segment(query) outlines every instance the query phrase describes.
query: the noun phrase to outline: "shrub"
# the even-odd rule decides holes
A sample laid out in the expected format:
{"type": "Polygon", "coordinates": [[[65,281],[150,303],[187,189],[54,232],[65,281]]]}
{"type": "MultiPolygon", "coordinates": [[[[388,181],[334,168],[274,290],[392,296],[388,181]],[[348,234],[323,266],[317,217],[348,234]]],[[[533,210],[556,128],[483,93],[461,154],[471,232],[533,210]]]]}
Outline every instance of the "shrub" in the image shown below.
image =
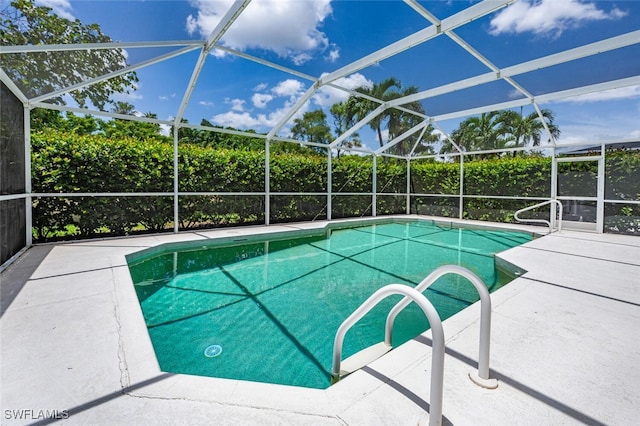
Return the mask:
{"type": "MultiPolygon", "coordinates": [[[[173,227],[174,198],[173,193],[173,144],[151,140],[142,142],[134,139],[110,139],[103,136],[80,136],[75,134],[49,130],[32,134],[32,185],[34,193],[61,193],[60,197],[38,197],[33,202],[33,231],[36,241],[64,238],[88,238],[107,235],[125,235],[137,232],[157,232],[173,227]],[[122,193],[117,196],[64,196],[63,193],[97,193],[122,193]],[[164,193],[164,196],[133,195],[135,193],[164,193]]],[[[189,228],[264,223],[265,160],[263,151],[216,149],[185,144],[179,146],[178,159],[179,192],[214,192],[218,195],[179,195],[179,228],[189,228]],[[237,193],[256,193],[250,196],[237,193]]],[[[513,211],[533,203],[529,201],[489,198],[482,196],[547,197],[550,192],[551,159],[543,157],[507,157],[465,162],[464,177],[465,198],[464,218],[513,222],[513,211]]],[[[327,196],[327,157],[282,151],[270,155],[270,191],[291,193],[308,192],[322,195],[271,195],[270,217],[273,223],[326,218],[327,196]]],[[[417,160],[410,163],[411,211],[415,213],[457,217],[459,209],[460,174],[458,164],[417,160]]],[[[373,161],[371,157],[343,156],[332,159],[332,218],[371,215],[372,209],[373,161]]],[[[406,208],[406,160],[377,160],[377,214],[405,213],[406,208]]],[[[620,200],[640,200],[640,179],[630,177],[640,169],[640,151],[620,151],[607,156],[606,198],[620,200]]],[[[635,215],[625,215],[626,209],[614,214],[622,217],[613,228],[639,227],[635,215]]]]}

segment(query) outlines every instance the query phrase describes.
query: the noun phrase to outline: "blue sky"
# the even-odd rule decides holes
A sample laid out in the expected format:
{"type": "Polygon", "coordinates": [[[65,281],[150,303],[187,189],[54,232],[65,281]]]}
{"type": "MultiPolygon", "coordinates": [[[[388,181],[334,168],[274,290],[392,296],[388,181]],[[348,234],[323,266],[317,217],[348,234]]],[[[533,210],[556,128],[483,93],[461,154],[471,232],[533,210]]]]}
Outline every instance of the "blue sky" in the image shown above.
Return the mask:
{"type": "MultiPolygon", "coordinates": [[[[317,78],[430,25],[428,21],[402,1],[330,0],[254,0],[222,40],[223,45],[317,78]]],[[[631,31],[640,29],[640,1],[523,0],[457,29],[455,33],[500,68],[505,67],[631,31]]],[[[204,118],[215,124],[266,132],[311,85],[311,81],[217,51],[209,56],[185,114],[190,123],[198,123],[204,118]]],[[[61,16],[80,19],[84,23],[99,23],[104,33],[118,41],[183,40],[204,40],[228,8],[230,1],[106,1],[38,0],[39,4],[49,5],[61,16]]],[[[396,77],[405,85],[424,90],[485,73],[490,70],[446,36],[440,36],[393,57],[360,70],[337,82],[347,88],[369,85],[389,77],[396,77]]],[[[554,111],[561,131],[561,142],[590,142],[608,139],[640,138],[640,87],[636,86],[540,106],[554,111]]],[[[640,46],[636,45],[575,62],[513,78],[535,95],[608,80],[640,75],[640,46]]],[[[135,93],[121,99],[132,103],[139,111],[156,113],[162,120],[175,117],[199,52],[192,52],[169,61],[138,70],[140,84],[135,93]]],[[[457,109],[510,100],[519,96],[509,84],[499,81],[484,86],[426,100],[422,102],[428,115],[443,114],[457,109]]],[[[426,1],[419,3],[439,19],[443,19],[478,2],[461,1],[426,1]]],[[[349,96],[345,92],[323,88],[300,112],[326,107],[349,96]]],[[[133,64],[168,51],[164,48],[127,50],[129,63],[133,64]]],[[[442,128],[449,132],[457,127],[460,119],[440,122],[442,128]]],[[[377,145],[372,133],[363,132],[364,143],[372,148],[377,145]]],[[[524,113],[532,112],[532,107],[524,107],[524,113]]]]}

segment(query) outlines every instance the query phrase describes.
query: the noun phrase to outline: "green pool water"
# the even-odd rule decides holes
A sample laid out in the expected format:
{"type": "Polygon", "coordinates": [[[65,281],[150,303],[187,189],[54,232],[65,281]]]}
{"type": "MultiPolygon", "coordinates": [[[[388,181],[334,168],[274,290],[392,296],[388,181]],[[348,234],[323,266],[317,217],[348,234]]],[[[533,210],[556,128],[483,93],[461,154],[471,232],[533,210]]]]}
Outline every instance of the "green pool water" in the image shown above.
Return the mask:
{"type": "MultiPolygon", "coordinates": [[[[493,254],[532,240],[530,234],[510,231],[467,229],[445,227],[429,222],[416,221],[379,224],[331,231],[329,235],[206,246],[201,240],[179,250],[157,250],[155,255],[129,256],[129,268],[160,367],[167,372],[255,381],[325,389],[330,383],[331,358],[335,333],[344,319],[378,288],[391,283],[415,285],[437,267],[447,264],[461,265],[477,273],[493,292],[510,279],[496,269],[493,254]]],[[[478,300],[475,288],[463,278],[447,274],[424,292],[444,320],[478,300]]],[[[387,298],[346,334],[343,352],[344,358],[384,339],[384,324],[387,313],[401,296],[387,298]]],[[[395,346],[415,337],[430,326],[417,306],[413,303],[397,318],[393,336],[395,346]]]]}

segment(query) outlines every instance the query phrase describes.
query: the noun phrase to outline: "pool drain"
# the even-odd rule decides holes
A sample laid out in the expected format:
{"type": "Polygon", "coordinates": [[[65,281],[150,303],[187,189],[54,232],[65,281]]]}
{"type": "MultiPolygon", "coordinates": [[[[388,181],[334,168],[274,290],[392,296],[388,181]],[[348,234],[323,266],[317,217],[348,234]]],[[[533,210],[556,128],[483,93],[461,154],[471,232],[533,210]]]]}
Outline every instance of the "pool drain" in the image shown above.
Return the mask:
{"type": "Polygon", "coordinates": [[[215,344],[207,347],[204,351],[204,355],[207,357],[211,358],[216,357],[220,355],[222,351],[222,347],[219,345],[215,344]]]}

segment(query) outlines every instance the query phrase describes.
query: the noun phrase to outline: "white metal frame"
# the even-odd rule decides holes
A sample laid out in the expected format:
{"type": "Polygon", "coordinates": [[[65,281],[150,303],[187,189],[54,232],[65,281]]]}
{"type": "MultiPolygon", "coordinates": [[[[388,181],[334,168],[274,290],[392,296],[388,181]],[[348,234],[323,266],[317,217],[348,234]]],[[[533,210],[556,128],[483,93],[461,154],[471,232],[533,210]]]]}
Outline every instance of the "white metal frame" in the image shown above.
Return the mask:
{"type": "MultiPolygon", "coordinates": [[[[270,140],[284,140],[277,134],[287,122],[322,86],[329,86],[362,96],[356,92],[339,86],[336,81],[343,77],[439,36],[446,35],[489,69],[487,73],[424,91],[388,102],[372,99],[380,103],[380,107],[331,144],[330,148],[336,148],[349,136],[389,108],[401,108],[405,104],[500,80],[506,81],[523,95],[522,99],[425,118],[424,122],[374,152],[379,155],[390,155],[385,151],[430,123],[477,114],[484,112],[532,105],[540,115],[539,104],[572,96],[640,84],[640,76],[536,96],[531,95],[529,91],[513,80],[514,76],[639,43],[640,30],[628,33],[501,69],[493,64],[469,43],[454,32],[456,28],[511,4],[516,0],[483,1],[443,20],[438,19],[414,0],[404,0],[407,4],[432,24],[428,27],[323,76],[316,78],[218,44],[226,32],[249,4],[251,0],[239,0],[234,2],[217,27],[205,41],[130,42],[118,43],[35,46],[0,46],[0,54],[93,49],[114,49],[156,47],[183,47],[177,50],[96,78],[28,100],[24,95],[21,100],[30,108],[38,107],[113,117],[193,128],[202,126],[186,125],[181,121],[209,52],[214,48],[314,82],[307,92],[269,132],[266,137],[270,140]],[[200,53],[182,101],[173,122],[141,117],[124,116],[98,111],[49,104],[44,101],[54,97],[188,53],[199,49],[200,53]]],[[[0,78],[16,92],[20,92],[5,74],[1,73],[0,78]]],[[[222,129],[204,128],[219,133],[222,129]]]]}
{"type": "MultiPolygon", "coordinates": [[[[555,199],[561,200],[596,201],[596,221],[593,225],[593,231],[600,233],[604,233],[604,218],[605,188],[605,147],[603,143],[600,148],[601,152],[600,155],[591,155],[572,157],[554,157],[552,161],[556,164],[555,168],[556,178],[556,192],[557,186],[558,163],[597,162],[597,175],[596,192],[595,196],[582,196],[560,195],[556,193],[555,199]]],[[[572,226],[572,221],[565,221],[566,227],[569,228],[572,226]]],[[[577,229],[590,230],[591,227],[585,225],[577,229]]]]}

